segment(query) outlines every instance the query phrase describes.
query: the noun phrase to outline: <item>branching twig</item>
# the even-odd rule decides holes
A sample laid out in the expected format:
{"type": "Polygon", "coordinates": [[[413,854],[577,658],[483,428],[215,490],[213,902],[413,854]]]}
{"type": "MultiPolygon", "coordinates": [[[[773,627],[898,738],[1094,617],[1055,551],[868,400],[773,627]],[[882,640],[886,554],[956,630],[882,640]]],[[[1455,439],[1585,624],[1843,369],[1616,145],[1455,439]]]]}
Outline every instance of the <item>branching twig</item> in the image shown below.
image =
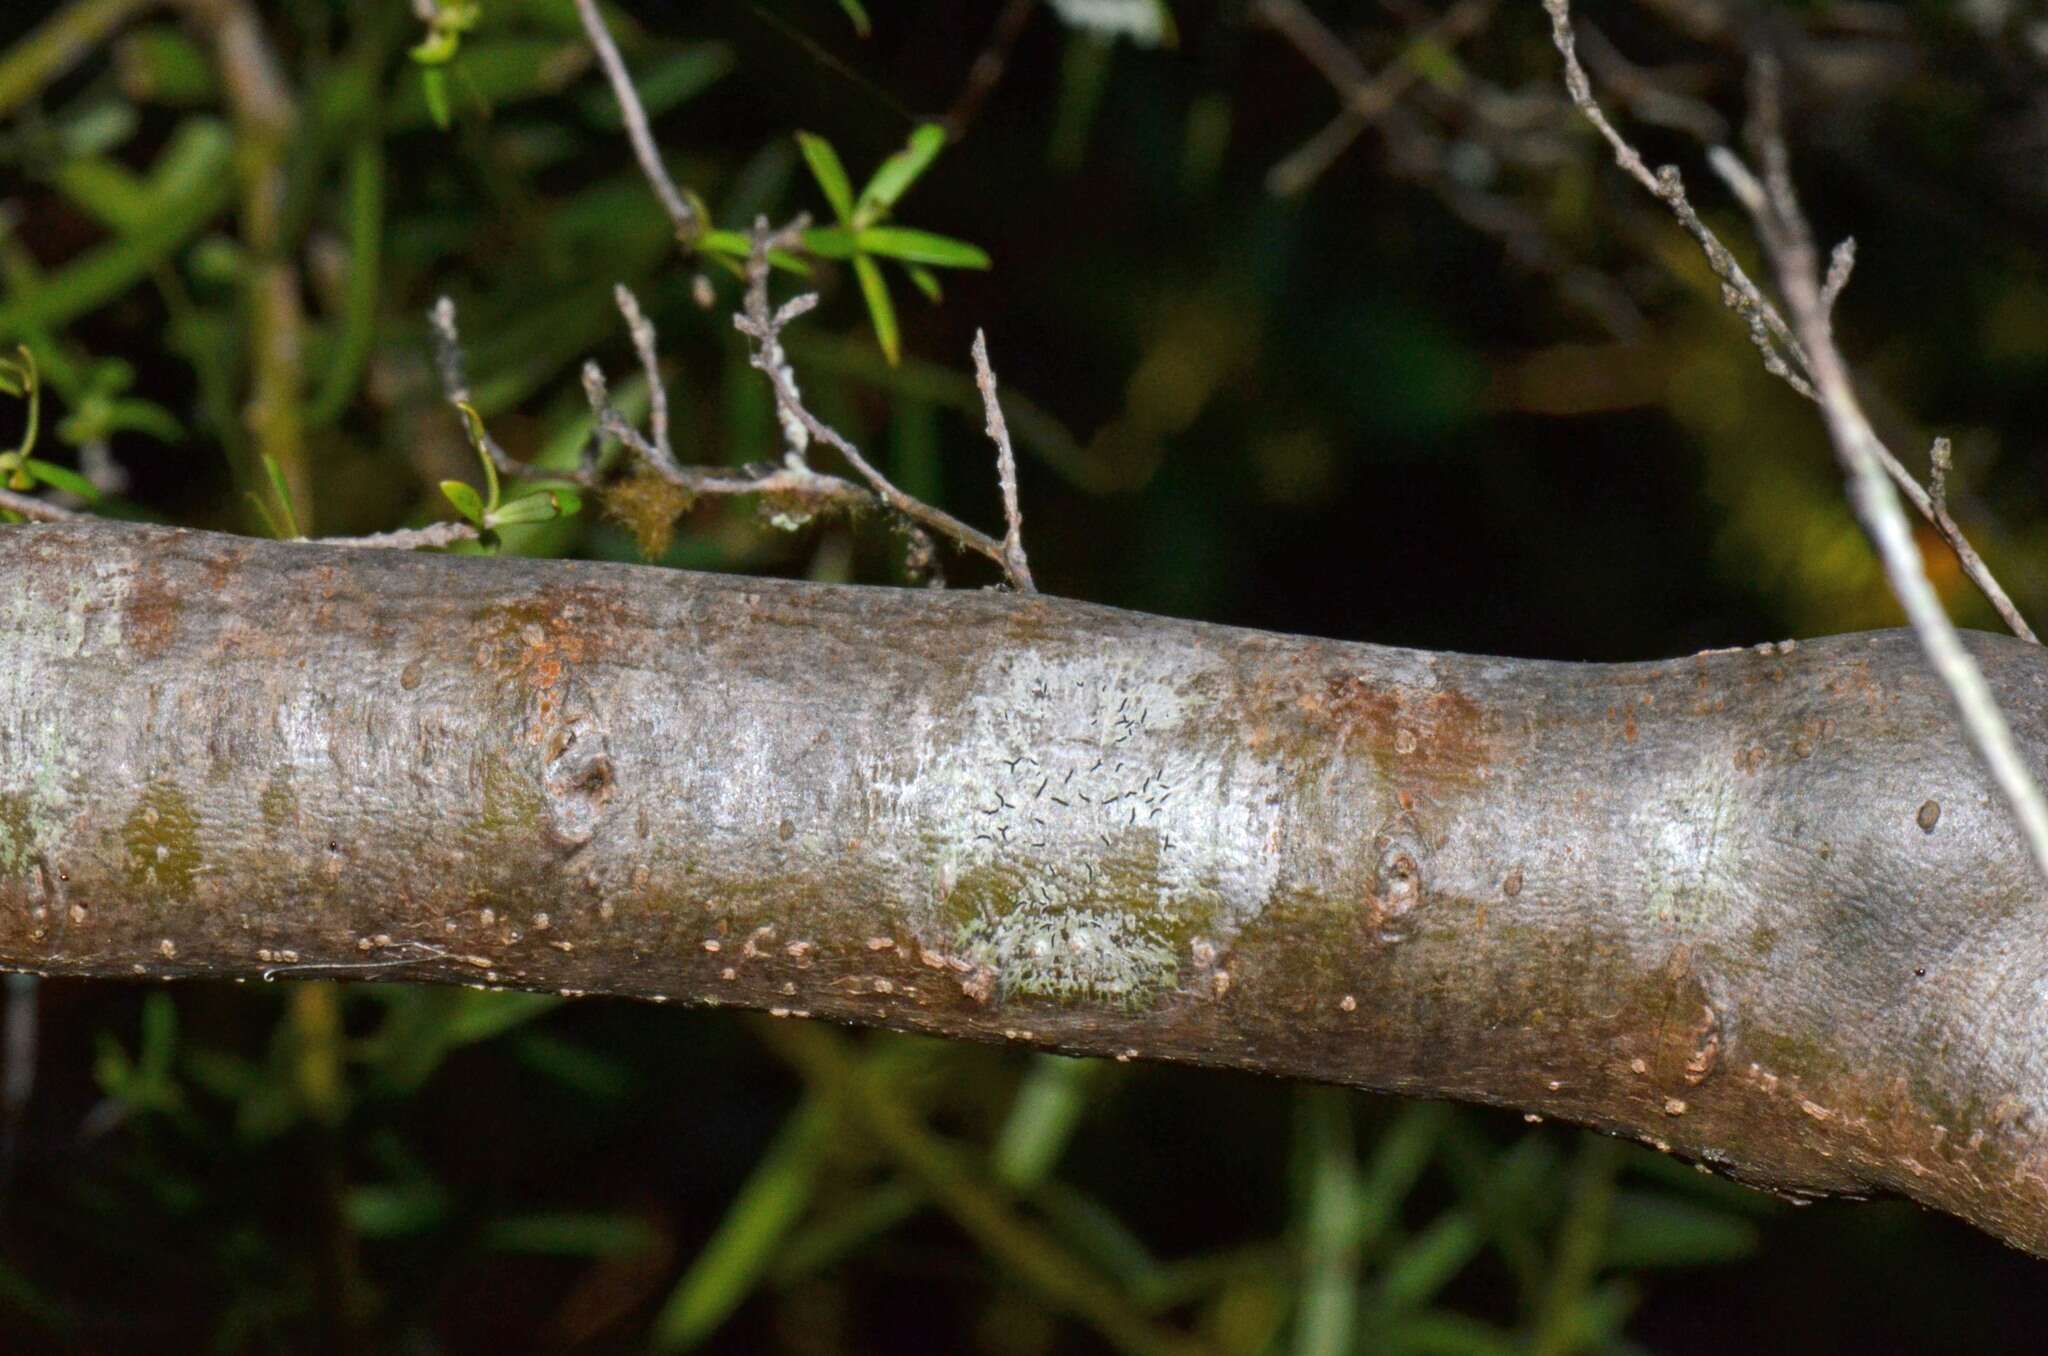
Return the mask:
{"type": "Polygon", "coordinates": [[[668,174],[652,135],[648,117],[617,47],[594,0],[574,0],[580,19],[611,85],[623,123],[641,169],[671,219],[677,239],[686,250],[693,249],[706,228],[702,215],[668,174]]]}
{"type": "Polygon", "coordinates": [[[1854,249],[1837,248],[1823,282],[1812,235],[1796,196],[1781,128],[1775,65],[1766,57],[1758,59],[1753,84],[1752,147],[1764,169],[1761,185],[1726,152],[1723,170],[1756,222],[1759,236],[1774,265],[1795,328],[1809,355],[1809,369],[1829,434],[1849,478],[1849,497],[1859,519],[1877,548],[1890,583],[1929,659],[1957,704],[1966,736],[2012,807],[2037,867],[2048,877],[2048,803],[2022,759],[2007,722],[1977,664],[1967,652],[1925,572],[1924,561],[1878,455],[1882,446],[1855,394],[1832,333],[1831,305],[1847,281],[1854,249]]]}
{"type": "Polygon", "coordinates": [[[972,350],[978,386],[987,415],[987,432],[997,449],[999,484],[1005,514],[1006,530],[1002,545],[1004,570],[1022,593],[1035,591],[1021,536],[1021,511],[1018,494],[1015,456],[1004,417],[996,394],[996,379],[988,359],[984,332],[977,330],[972,350]]]}
{"type": "Polygon", "coordinates": [[[1267,188],[1276,195],[1290,196],[1306,189],[1365,131],[1384,116],[1421,77],[1422,66],[1409,58],[1422,43],[1450,48],[1483,28],[1493,12],[1495,0],[1461,0],[1409,40],[1403,52],[1373,76],[1345,43],[1299,0],[1258,0],[1258,15],[1294,45],[1324,76],[1344,100],[1344,108],[1315,135],[1273,167],[1267,175],[1267,188]]]}
{"type": "Polygon", "coordinates": [[[1028,574],[1016,571],[1004,544],[940,510],[904,493],[870,464],[854,444],[808,411],[779,341],[782,328],[816,304],[813,296],[800,296],[771,312],[768,299],[769,257],[771,250],[781,248],[795,226],[772,232],[764,218],[757,220],[747,272],[748,281],[743,311],[734,317],[734,326],[754,341],[752,364],[769,378],[790,444],[786,460],[793,466],[800,466],[812,439],[833,448],[868,484],[876,496],[895,513],[962,548],[985,556],[1003,569],[1013,587],[1025,592],[1031,588],[1028,574]]]}
{"type": "MultiPolygon", "coordinates": [[[[1761,180],[1725,148],[1716,148],[1710,161],[1751,215],[1792,317],[1789,326],[1758,292],[1687,202],[1675,167],[1653,173],[1601,113],[1574,54],[1568,0],[1546,0],[1572,100],[1610,143],[1620,165],[1669,205],[1700,242],[1729,289],[1729,304],[1752,321],[1752,333],[1770,361],[1774,337],[1796,359],[1807,380],[1797,384],[1816,400],[1848,480],[1850,505],[1877,552],[1888,580],[1931,665],[1956,704],[1965,736],[2010,804],[2038,870],[2048,878],[2048,803],[2023,762],[2008,723],[1929,580],[1913,532],[1892,490],[1892,459],[1868,421],[1848,378],[1847,366],[1834,342],[1831,311],[1854,267],[1853,244],[1835,249],[1824,278],[1811,233],[1796,197],[1780,123],[1775,64],[1760,58],[1752,93],[1751,145],[1763,169],[1761,180]]],[[[1923,510],[1940,523],[1933,500],[1922,490],[1923,510]]],[[[2032,640],[2021,621],[2014,629],[2032,640]]]]}
{"type": "MultiPolygon", "coordinates": [[[[1552,18],[1554,41],[1564,60],[1566,88],[1573,102],[1609,143],[1618,165],[1664,203],[1701,248],[1713,272],[1723,283],[1723,303],[1743,320],[1767,370],[1810,399],[1818,400],[1809,360],[1795,331],[1754,283],[1689,202],[1677,167],[1664,166],[1652,173],[1638,151],[1613,127],[1592,95],[1590,82],[1578,59],[1568,0],[1543,0],[1552,18]]],[[[1937,512],[1926,490],[1873,433],[1871,451],[1882,470],[1951,547],[1963,569],[2013,633],[2037,644],[2039,639],[1947,511],[1937,512]]],[[[1746,191],[1739,181],[1747,172],[1722,147],[1709,151],[1709,162],[1740,198],[1746,191]]],[[[1838,249],[1823,290],[1829,292],[1829,307],[1846,283],[1854,261],[1852,243],[1846,253],[1838,249]]]]}

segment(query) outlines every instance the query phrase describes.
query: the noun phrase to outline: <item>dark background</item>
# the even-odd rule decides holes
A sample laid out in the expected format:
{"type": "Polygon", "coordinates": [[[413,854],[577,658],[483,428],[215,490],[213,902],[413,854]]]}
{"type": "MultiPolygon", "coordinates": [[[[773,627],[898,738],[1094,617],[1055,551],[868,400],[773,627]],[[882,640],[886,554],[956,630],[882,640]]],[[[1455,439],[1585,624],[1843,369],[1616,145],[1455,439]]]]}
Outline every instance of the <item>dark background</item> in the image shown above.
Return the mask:
{"type": "MultiPolygon", "coordinates": [[[[1065,596],[1261,628],[1443,649],[1609,662],[1897,623],[1811,407],[1764,371],[1693,247],[1564,105],[1541,6],[1508,2],[1454,51],[1417,43],[1432,5],[1314,3],[1371,71],[1410,61],[1423,71],[1396,110],[1296,196],[1269,193],[1267,172],[1338,109],[1332,87],[1245,3],[1174,3],[1178,43],[1153,49],[1079,32],[1041,5],[965,133],[903,200],[897,219],[986,247],[987,274],[951,273],[937,308],[896,279],[906,361],[883,363],[849,273],[820,270],[824,304],[791,335],[807,396],[907,487],[988,528],[1001,521],[966,355],[984,327],[1019,437],[1026,538],[1040,587],[1065,596]]],[[[11,989],[10,1023],[38,1011],[35,1094],[12,1119],[0,1240],[0,1326],[8,1351],[641,1351],[678,1283],[724,1290],[737,1312],[704,1341],[721,1351],[1113,1351],[1089,1326],[1057,1317],[932,1206],[856,1223],[900,1177],[885,1151],[840,1127],[804,1175],[792,1223],[763,1260],[714,1282],[691,1269],[796,1104],[800,1082],[741,1015],[403,989],[45,984],[11,989]],[[839,1250],[805,1270],[787,1264],[839,1228],[839,1250]]],[[[1394,1222],[1364,1250],[1356,1351],[2035,1351],[2048,1324],[2048,1272],[1972,1230],[1901,1204],[1789,1206],[1505,1113],[1459,1110],[1416,1131],[1403,1103],[1213,1073],[1134,1065],[1072,1075],[1021,1054],[862,1037],[845,1058],[890,1066],[885,1090],[957,1146],[981,1179],[1024,1085],[1059,1088],[1071,1113],[1052,1176],[1015,1199],[1067,1254],[1129,1286],[1193,1258],[1215,1266],[1159,1311],[1232,1351],[1309,1350],[1295,1308],[1317,1177],[1352,1160],[1371,1191],[1390,1124],[1409,1124],[1428,1152],[1411,1185],[1372,1199],[1394,1222]],[[1478,1218],[1487,1241],[1421,1302],[1396,1311],[1384,1288],[1438,1224],[1478,1218]],[[1518,1153],[1539,1166],[1516,1192],[1490,1177],[1518,1153]]],[[[384,157],[369,357],[338,417],[306,432],[317,531],[368,532],[447,515],[432,485],[476,470],[432,379],[424,311],[444,291],[459,301],[480,411],[515,456],[542,459],[578,442],[580,360],[633,369],[609,288],[630,283],[661,330],[685,461],[736,465],[776,455],[767,399],[729,323],[734,280],[674,254],[562,0],[488,0],[454,67],[454,126],[425,117],[408,4],[280,0],[255,6],[306,118],[286,158],[312,385],[339,359],[356,260],[345,166],[365,146],[384,157]],[[699,267],[718,289],[710,312],[690,300],[699,267]],[[371,101],[345,93],[348,70],[371,72],[371,101]]],[[[1747,50],[1784,53],[1795,166],[1818,232],[1862,247],[1836,323],[1882,433],[1917,471],[1934,433],[1956,440],[1955,507],[2024,612],[2048,602],[2047,425],[2048,23],[2036,5],[1729,4],[1586,4],[1593,78],[1653,163],[1678,162],[1709,221],[1761,272],[1696,132],[1738,135],[1747,50]]],[[[147,8],[0,127],[0,339],[30,341],[53,370],[49,427],[105,389],[154,409],[47,436],[40,454],[70,466],[105,451],[126,483],[107,511],[246,532],[260,474],[245,427],[248,244],[229,204],[111,300],[10,329],[17,307],[122,234],[80,186],[81,163],[148,172],[189,122],[224,116],[200,18],[147,8]]],[[[868,38],[829,0],[636,5],[618,30],[637,74],[685,94],[656,108],[671,163],[724,227],[825,208],[789,133],[828,135],[857,179],[958,96],[1001,5],[873,0],[868,38]]],[[[902,542],[876,520],[779,532],[729,503],[694,511],[664,556],[671,565],[898,583],[902,542]]],[[[594,503],[572,524],[513,536],[507,549],[636,559],[632,537],[594,503]]],[[[1966,624],[1992,619],[1931,538],[1929,569],[1966,624]]],[[[85,9],[22,5],[0,20],[0,77],[37,21],[85,9]]],[[[984,563],[952,560],[955,586],[992,584],[984,563]]]]}

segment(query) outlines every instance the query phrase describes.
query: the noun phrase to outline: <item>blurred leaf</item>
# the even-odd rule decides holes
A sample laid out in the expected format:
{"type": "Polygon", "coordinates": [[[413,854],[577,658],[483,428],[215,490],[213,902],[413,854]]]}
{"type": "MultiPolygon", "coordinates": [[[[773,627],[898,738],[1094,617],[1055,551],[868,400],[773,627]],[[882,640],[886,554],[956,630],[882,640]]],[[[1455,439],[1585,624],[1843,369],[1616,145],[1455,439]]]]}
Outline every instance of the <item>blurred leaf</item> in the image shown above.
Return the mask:
{"type": "Polygon", "coordinates": [[[681,1352],[699,1345],[760,1285],[786,1235],[810,1204],[824,1147],[837,1122],[829,1106],[816,1095],[807,1098],[790,1116],[663,1307],[651,1330],[651,1348],[658,1352],[681,1352]]]}
{"type": "Polygon", "coordinates": [[[987,269],[992,264],[986,252],[972,244],[922,230],[891,226],[872,226],[860,230],[855,237],[856,247],[863,251],[909,262],[949,267],[987,269]]]}
{"type": "Polygon", "coordinates": [[[894,367],[900,360],[900,337],[895,310],[879,267],[866,256],[856,255],[852,262],[878,341],[889,364],[894,367]]]}
{"type": "Polygon", "coordinates": [[[1299,1356],[1336,1356],[1350,1350],[1354,1341],[1359,1275],[1360,1209],[1362,1192],[1351,1125],[1353,1098],[1347,1090],[1309,1087],[1296,1091],[1297,1125],[1296,1170],[1303,1184],[1295,1220],[1303,1262],[1293,1351],[1299,1356]]]}
{"type": "Polygon", "coordinates": [[[35,480],[91,503],[97,503],[101,497],[97,488],[86,478],[74,471],[36,458],[24,458],[22,465],[35,480]]]}
{"type": "Polygon", "coordinates": [[[906,274],[917,288],[933,304],[939,304],[943,299],[942,285],[937,275],[923,265],[906,265],[906,274]]]}
{"type": "Polygon", "coordinates": [[[123,34],[113,48],[120,89],[132,100],[179,108],[193,108],[210,105],[218,98],[219,89],[214,64],[204,49],[185,32],[172,24],[151,24],[123,34]]]}
{"type": "Polygon", "coordinates": [[[1033,1058],[992,1152],[992,1166],[997,1178],[1014,1189],[1029,1190],[1045,1180],[1063,1152],[1086,1107],[1090,1087],[1100,1079],[1102,1064],[1098,1061],[1039,1054],[1033,1058]]]}
{"type": "Polygon", "coordinates": [[[650,1253],[660,1246],[660,1236],[649,1222],[629,1215],[606,1213],[535,1213],[490,1221],[479,1229],[476,1240],[479,1247],[487,1251],[570,1257],[621,1257],[650,1253]]]}
{"type": "Polygon", "coordinates": [[[1723,1263],[1739,1260],[1754,1251],[1760,1239],[1756,1224],[1708,1207],[1661,1194],[1620,1192],[1613,1202],[1611,1230],[1607,1239],[1603,1265],[1624,1270],[1723,1263]]]}
{"type": "Polygon", "coordinates": [[[905,148],[889,156],[877,170],[861,193],[850,219],[851,224],[864,227],[886,215],[902,196],[927,169],[946,144],[946,133],[938,124],[925,124],[914,130],[905,148]]]}
{"type": "Polygon", "coordinates": [[[365,1239],[378,1240],[423,1234],[442,1225],[449,1215],[449,1201],[445,1190],[431,1181],[399,1185],[350,1187],[343,1198],[342,1207],[350,1228],[365,1239]]]}
{"type": "MultiPolygon", "coordinates": [[[[685,49],[639,65],[633,71],[634,86],[649,117],[656,117],[691,100],[729,73],[736,64],[732,49],[723,43],[696,43],[685,49]]],[[[606,132],[616,132],[624,126],[616,101],[608,87],[593,86],[584,92],[580,107],[584,117],[593,127],[606,132]]]]}
{"type": "Polygon", "coordinates": [[[804,159],[840,222],[850,222],[854,209],[853,189],[842,163],[829,141],[815,134],[799,131],[797,138],[804,159]]]}
{"type": "Polygon", "coordinates": [[[135,230],[77,256],[64,267],[47,275],[31,289],[15,290],[0,305],[0,340],[35,330],[57,329],[118,297],[172,255],[229,205],[236,184],[223,155],[213,174],[195,184],[178,186],[182,192],[159,196],[150,219],[135,230]]]}
{"type": "Polygon", "coordinates": [[[839,7],[852,24],[857,37],[864,39],[870,36],[872,31],[871,21],[861,0],[837,0],[839,7]]]}

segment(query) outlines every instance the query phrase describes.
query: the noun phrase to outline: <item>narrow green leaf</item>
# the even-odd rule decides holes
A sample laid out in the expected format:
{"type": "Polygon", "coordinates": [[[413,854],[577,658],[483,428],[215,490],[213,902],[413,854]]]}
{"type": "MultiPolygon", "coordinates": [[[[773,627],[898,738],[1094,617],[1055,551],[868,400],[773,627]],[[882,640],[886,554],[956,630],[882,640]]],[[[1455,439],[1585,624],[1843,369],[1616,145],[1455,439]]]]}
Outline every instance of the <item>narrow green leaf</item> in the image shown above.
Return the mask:
{"type": "Polygon", "coordinates": [[[456,480],[445,480],[440,483],[441,492],[464,518],[480,528],[484,526],[484,508],[481,498],[475,489],[466,483],[456,480]]]}
{"type": "Polygon", "coordinates": [[[853,25],[857,38],[866,39],[871,35],[872,29],[871,21],[861,0],[838,0],[839,7],[853,25]]]}
{"type": "Polygon", "coordinates": [[[485,513],[485,526],[498,527],[545,522],[573,513],[581,503],[573,493],[565,491],[541,490],[506,502],[496,509],[485,513]]]}
{"type": "Polygon", "coordinates": [[[804,246],[818,257],[836,259],[850,259],[856,252],[856,234],[850,227],[842,226],[811,228],[803,233],[804,246]]]}
{"type": "Polygon", "coordinates": [[[814,1094],[793,1112],[728,1209],[726,1215],[667,1301],[653,1327],[652,1350],[663,1353],[681,1352],[701,1344],[761,1282],[794,1224],[810,1204],[826,1143],[836,1120],[826,1099],[814,1094]]]}
{"type": "Polygon", "coordinates": [[[98,503],[100,496],[98,490],[90,481],[75,471],[35,458],[24,458],[21,465],[33,478],[45,484],[85,500],[89,503],[98,503]]]}
{"type": "Polygon", "coordinates": [[[850,180],[836,151],[826,139],[816,134],[799,131],[796,136],[804,158],[840,222],[851,221],[854,209],[853,191],[850,180]]]}
{"type": "Polygon", "coordinates": [[[564,1257],[628,1257],[648,1253],[658,1245],[658,1235],[646,1221],[624,1214],[539,1213],[494,1220],[479,1230],[478,1245],[490,1251],[564,1257]]]}
{"type": "Polygon", "coordinates": [[[872,259],[862,255],[856,255],[852,262],[871,316],[878,341],[889,364],[894,368],[900,360],[900,337],[896,314],[879,266],[872,259]]]}
{"type": "Polygon", "coordinates": [[[871,226],[858,232],[855,241],[861,251],[914,263],[961,268],[986,269],[991,266],[990,256],[979,247],[966,242],[922,230],[893,226],[871,226]]]}
{"type": "Polygon", "coordinates": [[[473,404],[465,402],[458,404],[469,440],[482,465],[486,486],[483,503],[486,510],[495,511],[501,503],[501,487],[495,462],[490,452],[487,433],[481,417],[473,404]]]}
{"type": "Polygon", "coordinates": [[[872,224],[892,209],[903,194],[926,170],[946,144],[946,132],[936,123],[921,125],[912,133],[906,148],[889,156],[877,170],[863,191],[853,213],[853,224],[860,226],[872,224]]]}
{"type": "Polygon", "coordinates": [[[992,1166],[998,1180],[1015,1190],[1029,1190],[1043,1182],[1061,1156],[1086,1106],[1088,1091],[1104,1066],[1101,1062],[1038,1054],[1020,1088],[992,1153],[992,1166]]]}
{"type": "Polygon", "coordinates": [[[276,497],[279,518],[289,540],[299,540],[303,535],[296,517],[296,510],[281,468],[274,457],[266,454],[262,459],[272,490],[276,497]]]}
{"type": "Polygon", "coordinates": [[[943,301],[943,289],[939,277],[927,267],[916,264],[907,264],[904,269],[911,281],[935,306],[943,301]]]}
{"type": "Polygon", "coordinates": [[[437,129],[446,132],[452,126],[452,115],[447,88],[446,68],[439,66],[428,66],[421,69],[421,88],[424,101],[432,121],[437,129]]]}
{"type": "MultiPolygon", "coordinates": [[[[698,251],[741,262],[750,257],[752,249],[751,237],[742,232],[726,229],[713,229],[703,233],[697,240],[698,251]]],[[[770,250],[769,259],[772,266],[809,278],[812,272],[808,263],[800,257],[784,250],[770,250]]]]}

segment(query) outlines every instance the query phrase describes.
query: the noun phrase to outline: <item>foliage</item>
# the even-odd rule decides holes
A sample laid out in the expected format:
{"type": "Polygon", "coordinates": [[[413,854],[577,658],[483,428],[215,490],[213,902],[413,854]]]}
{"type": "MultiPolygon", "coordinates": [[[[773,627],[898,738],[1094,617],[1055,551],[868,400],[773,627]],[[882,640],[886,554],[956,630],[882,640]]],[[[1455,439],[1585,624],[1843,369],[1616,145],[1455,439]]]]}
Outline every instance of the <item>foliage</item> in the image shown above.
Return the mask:
{"type": "MultiPolygon", "coordinates": [[[[782,266],[807,270],[825,305],[787,340],[808,399],[914,495],[996,522],[965,338],[994,330],[1041,583],[1073,596],[1277,629],[1582,659],[1637,657],[1894,620],[1807,411],[1757,367],[1685,242],[1619,187],[1577,123],[1492,124],[1536,107],[1555,77],[1540,14],[1502,8],[1482,38],[1459,47],[1360,5],[1319,6],[1384,69],[1414,72],[1409,97],[1300,195],[1275,197],[1266,175],[1340,108],[1320,76],[1234,6],[1066,5],[1025,32],[980,117],[912,117],[957,97],[989,38],[980,6],[765,0],[759,7],[606,7],[668,158],[715,226],[687,258],[622,143],[617,111],[566,0],[358,4],[286,0],[254,6],[292,99],[290,135],[266,143],[203,24],[137,2],[78,0],[1,19],[0,485],[135,515],[280,536],[378,531],[456,514],[507,551],[871,581],[898,579],[903,549],[880,516],[825,515],[787,534],[657,479],[612,485],[603,516],[575,511],[594,428],[578,366],[632,367],[612,288],[630,286],[661,326],[675,442],[692,463],[741,469],[781,457],[773,403],[728,320],[752,221],[829,208],[782,266]],[[459,413],[443,397],[423,316],[444,292],[462,311],[469,386],[459,413]],[[897,309],[891,271],[935,302],[954,268],[944,306],[897,309]],[[507,491],[484,424],[533,477],[507,491]],[[1171,51],[1116,40],[1146,11],[1171,51]]],[[[36,1095],[8,1126],[0,1317],[9,1350],[908,1350],[1143,1351],[1176,1334],[1229,1353],[2023,1349],[2044,1318],[2037,1271],[1952,1228],[1888,1207],[1793,1212],[1644,1150],[1496,1114],[1222,1077],[543,996],[304,984],[137,992],[46,984],[36,1095]]],[[[2048,563],[2037,448],[2048,355],[2041,184],[2000,159],[2027,145],[2024,36],[1927,11],[1886,30],[1918,57],[1857,95],[1798,110],[1865,259],[1839,324],[1909,416],[1958,430],[1954,502],[1998,514],[1986,548],[2025,597],[2048,563]]],[[[1713,118],[1740,103],[1728,47],[1615,6],[1611,38],[1713,118]]],[[[612,392],[630,418],[649,408],[644,376],[612,392]]],[[[1693,143],[1653,128],[1655,152],[1694,164],[1693,143]]]]}

